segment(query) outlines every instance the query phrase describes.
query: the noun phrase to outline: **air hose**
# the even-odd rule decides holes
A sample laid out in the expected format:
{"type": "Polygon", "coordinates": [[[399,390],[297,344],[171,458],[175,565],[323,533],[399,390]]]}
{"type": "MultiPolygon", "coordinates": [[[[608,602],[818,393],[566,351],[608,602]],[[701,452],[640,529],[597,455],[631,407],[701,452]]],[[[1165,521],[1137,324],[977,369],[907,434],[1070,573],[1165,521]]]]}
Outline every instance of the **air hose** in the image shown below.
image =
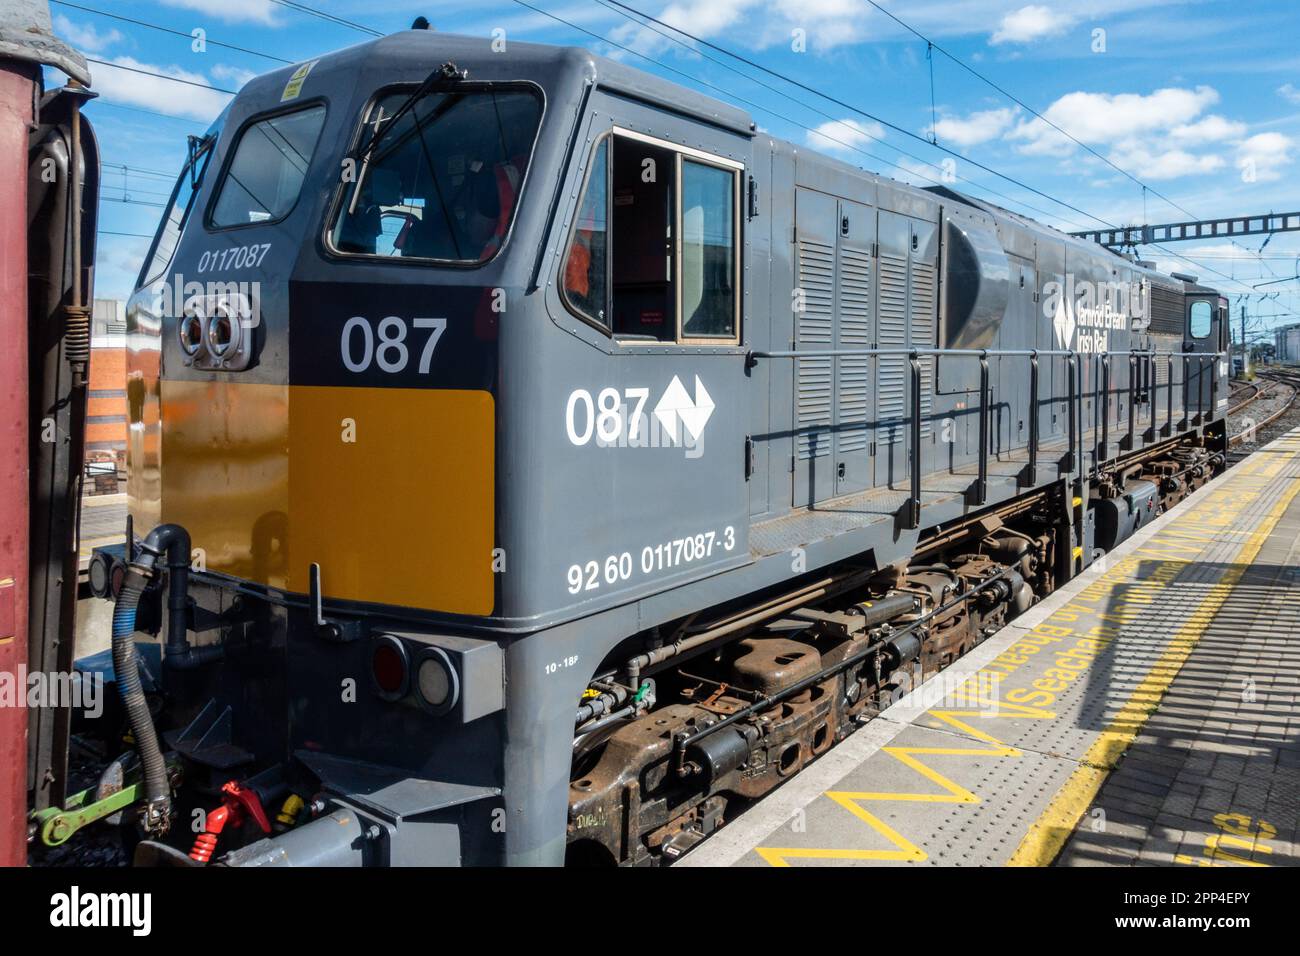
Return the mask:
{"type": "Polygon", "coordinates": [[[136,630],[136,614],[140,599],[155,577],[159,560],[165,553],[168,568],[172,570],[169,591],[169,631],[184,634],[184,593],[188,586],[187,575],[175,573],[178,567],[188,568],[190,556],[190,537],[183,527],[165,523],[155,528],[136,550],[135,559],[130,563],[114,607],[112,631],[112,657],[119,690],[143,769],[145,796],[144,829],[151,834],[160,835],[169,828],[171,815],[171,794],[166,765],[141,682],[133,637],[136,630]]]}

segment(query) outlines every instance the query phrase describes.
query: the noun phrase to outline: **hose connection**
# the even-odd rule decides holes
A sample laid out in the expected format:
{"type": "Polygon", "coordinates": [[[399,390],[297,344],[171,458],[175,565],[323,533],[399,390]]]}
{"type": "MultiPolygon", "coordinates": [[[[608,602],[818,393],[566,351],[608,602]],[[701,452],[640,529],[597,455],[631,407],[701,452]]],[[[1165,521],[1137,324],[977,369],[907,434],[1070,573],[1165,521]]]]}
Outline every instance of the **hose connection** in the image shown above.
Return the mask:
{"type": "Polygon", "coordinates": [[[135,558],[129,565],[114,608],[112,631],[112,658],[118,686],[143,771],[145,796],[141,825],[151,836],[162,836],[170,828],[172,813],[171,789],[166,765],[141,681],[134,640],[139,602],[156,577],[160,559],[165,559],[169,574],[168,617],[168,645],[170,649],[178,638],[182,645],[188,646],[185,638],[188,609],[188,577],[190,554],[190,536],[184,528],[173,524],[163,524],[154,529],[136,550],[135,558]]]}

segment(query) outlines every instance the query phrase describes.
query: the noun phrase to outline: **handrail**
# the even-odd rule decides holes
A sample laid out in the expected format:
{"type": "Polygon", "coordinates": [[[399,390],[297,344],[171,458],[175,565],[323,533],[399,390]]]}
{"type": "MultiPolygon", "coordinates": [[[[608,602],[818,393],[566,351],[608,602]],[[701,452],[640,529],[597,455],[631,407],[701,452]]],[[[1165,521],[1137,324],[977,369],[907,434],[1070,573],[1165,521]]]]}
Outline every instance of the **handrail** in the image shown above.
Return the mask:
{"type": "Polygon", "coordinates": [[[1068,357],[1091,356],[1158,356],[1210,358],[1226,358],[1227,352],[1167,352],[1159,350],[1114,350],[1088,351],[1033,349],[1015,350],[991,349],[911,348],[906,346],[888,348],[784,350],[752,350],[747,353],[748,364],[755,365],[759,359],[788,359],[842,357],[863,357],[889,355],[909,356],[914,354],[920,357],[938,356],[961,357],[1021,357],[1044,356],[1068,357]]]}
{"type": "MultiPolygon", "coordinates": [[[[1198,360],[1198,380],[1204,373],[1205,361],[1225,358],[1226,352],[1195,352],[1142,349],[1088,351],[1049,349],[969,349],[890,347],[874,348],[787,350],[750,350],[745,358],[747,367],[754,367],[760,359],[819,359],[849,357],[906,356],[910,362],[909,417],[911,442],[909,499],[906,506],[906,526],[918,530],[921,516],[921,415],[923,370],[922,357],[978,358],[980,362],[979,446],[976,503],[983,506],[987,501],[991,390],[988,359],[992,357],[1021,357],[1030,359],[1030,402],[1027,483],[1036,483],[1039,447],[1039,359],[1044,356],[1065,358],[1068,369],[1068,451],[1064,463],[1069,474],[1083,473],[1082,410],[1083,398],[1079,359],[1085,356],[1101,365],[1095,381],[1093,433],[1100,431],[1100,443],[1093,448],[1094,462],[1103,459],[1109,443],[1110,358],[1128,356],[1128,424],[1120,447],[1131,451],[1136,443],[1136,407],[1139,394],[1147,394],[1147,403],[1152,403],[1156,356],[1168,359],[1165,436],[1173,434],[1173,359],[1183,358],[1183,388],[1190,385],[1191,359],[1198,360]],[[1146,386],[1138,389],[1139,367],[1146,386]]],[[[1198,385],[1195,425],[1203,425],[1205,411],[1198,385]]],[[[1214,412],[1217,395],[1217,376],[1210,376],[1210,415],[1214,412]]],[[[1184,399],[1180,430],[1188,427],[1189,400],[1184,399]]],[[[1150,435],[1156,436],[1156,411],[1152,404],[1150,435]]]]}

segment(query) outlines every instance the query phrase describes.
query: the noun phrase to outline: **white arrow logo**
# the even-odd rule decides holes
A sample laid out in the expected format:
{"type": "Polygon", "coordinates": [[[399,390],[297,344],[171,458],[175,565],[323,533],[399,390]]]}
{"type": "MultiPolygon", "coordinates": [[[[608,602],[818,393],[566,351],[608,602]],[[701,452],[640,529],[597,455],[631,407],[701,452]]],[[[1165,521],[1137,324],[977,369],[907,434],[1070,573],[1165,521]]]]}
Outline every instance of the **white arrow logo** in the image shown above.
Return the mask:
{"type": "Polygon", "coordinates": [[[678,377],[675,376],[654,409],[654,413],[674,441],[678,440],[679,433],[677,425],[679,419],[693,440],[698,441],[715,407],[698,374],[695,378],[695,396],[693,401],[678,377]]]}
{"type": "Polygon", "coordinates": [[[1066,292],[1062,290],[1053,322],[1053,327],[1056,334],[1059,347],[1063,349],[1069,349],[1075,333],[1076,323],[1066,292]]]}

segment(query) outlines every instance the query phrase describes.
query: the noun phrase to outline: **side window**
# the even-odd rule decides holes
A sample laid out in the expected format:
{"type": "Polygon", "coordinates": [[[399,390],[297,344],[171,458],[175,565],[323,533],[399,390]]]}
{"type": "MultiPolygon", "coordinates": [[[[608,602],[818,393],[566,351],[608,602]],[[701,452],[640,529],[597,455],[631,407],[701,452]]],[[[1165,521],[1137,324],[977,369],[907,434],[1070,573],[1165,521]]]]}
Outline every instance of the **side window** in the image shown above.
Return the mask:
{"type": "Polygon", "coordinates": [[[1197,339],[1204,339],[1210,334],[1212,322],[1212,308],[1208,301],[1200,300],[1192,303],[1190,310],[1189,331],[1192,338],[1197,339]]]}
{"type": "Polygon", "coordinates": [[[686,159],[682,162],[681,245],[681,336],[685,339],[732,339],[736,330],[736,175],[734,171],[686,159]]]}
{"type": "Polygon", "coordinates": [[[666,143],[615,130],[595,147],[577,217],[562,266],[562,288],[567,307],[620,340],[671,343],[701,341],[716,343],[738,341],[738,276],[739,254],[738,197],[740,168],[666,143]]]}
{"type": "Polygon", "coordinates": [[[318,105],[291,113],[271,117],[254,123],[245,129],[234,148],[234,154],[218,187],[217,197],[210,218],[210,225],[217,229],[253,223],[277,221],[287,216],[296,202],[325,117],[325,106],[318,105]]]}
{"type": "Polygon", "coordinates": [[[610,137],[605,137],[597,147],[588,170],[587,182],[569,248],[564,261],[562,289],[570,306],[593,322],[608,329],[608,225],[610,137]]]}
{"type": "Polygon", "coordinates": [[[142,288],[158,280],[171,262],[184,227],[213,151],[216,134],[212,133],[201,141],[194,151],[193,158],[187,162],[173,191],[173,196],[161,221],[153,247],[139,276],[138,287],[142,288]]]}

